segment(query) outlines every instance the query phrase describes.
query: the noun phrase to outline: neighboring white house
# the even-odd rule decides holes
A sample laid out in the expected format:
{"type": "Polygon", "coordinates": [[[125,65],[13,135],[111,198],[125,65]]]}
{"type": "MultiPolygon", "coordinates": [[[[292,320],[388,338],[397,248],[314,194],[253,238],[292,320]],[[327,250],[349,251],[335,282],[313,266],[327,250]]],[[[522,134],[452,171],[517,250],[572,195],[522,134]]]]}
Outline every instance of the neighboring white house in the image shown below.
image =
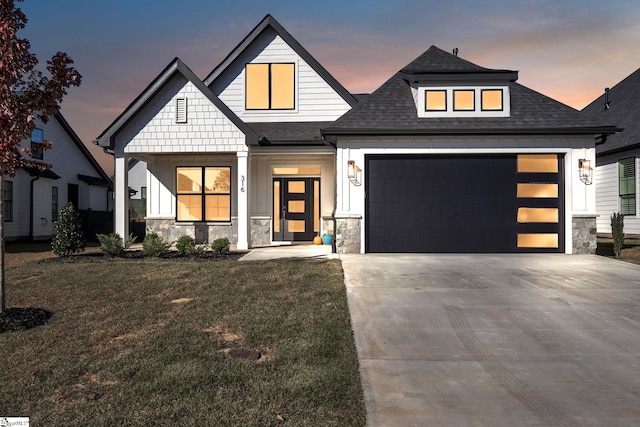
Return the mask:
{"type": "Polygon", "coordinates": [[[624,232],[628,235],[640,235],[640,184],[638,172],[640,153],[640,68],[610,89],[606,89],[603,94],[583,109],[583,113],[601,120],[607,120],[615,123],[625,130],[620,133],[608,137],[605,142],[597,147],[597,154],[595,177],[597,184],[597,232],[608,236],[611,232],[610,218],[613,213],[620,213],[624,215],[624,232]]]}
{"type": "Polygon", "coordinates": [[[40,171],[35,168],[23,168],[18,170],[15,176],[4,176],[4,231],[6,240],[29,239],[50,239],[55,233],[54,223],[60,210],[68,202],[72,202],[76,208],[84,214],[102,212],[107,212],[112,182],[61,114],[57,113],[45,124],[38,122],[30,140],[23,141],[23,146],[39,144],[46,140],[52,141],[52,147],[41,154],[33,155],[34,159],[51,165],[50,170],[40,171]]]}
{"type": "Polygon", "coordinates": [[[115,230],[122,235],[128,234],[128,158],[147,162],[147,228],[171,240],[187,233],[202,242],[226,236],[239,248],[307,241],[322,233],[334,234],[337,252],[593,252],[595,248],[595,186],[584,184],[577,167],[595,161],[595,143],[617,130],[516,83],[517,71],[486,69],[433,47],[392,77],[375,92],[359,101],[333,78],[274,18],[267,15],[203,82],[177,57],[95,141],[115,153],[115,230]]]}

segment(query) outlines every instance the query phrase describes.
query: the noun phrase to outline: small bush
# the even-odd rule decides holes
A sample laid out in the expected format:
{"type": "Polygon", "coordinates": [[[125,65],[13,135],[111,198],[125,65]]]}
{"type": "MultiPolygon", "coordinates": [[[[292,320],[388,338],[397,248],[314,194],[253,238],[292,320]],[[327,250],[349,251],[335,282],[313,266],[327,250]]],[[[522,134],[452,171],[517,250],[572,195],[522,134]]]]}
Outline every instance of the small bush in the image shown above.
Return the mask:
{"type": "Polygon", "coordinates": [[[134,243],[136,238],[131,234],[124,242],[121,236],[117,233],[110,233],[108,234],[97,234],[97,237],[100,244],[100,248],[102,252],[109,256],[114,257],[118,257],[122,256],[127,249],[134,243]]]}
{"type": "Polygon", "coordinates": [[[142,244],[143,248],[143,253],[145,256],[156,257],[160,257],[165,255],[171,245],[171,243],[164,241],[157,233],[153,232],[146,235],[142,244]]]}
{"type": "Polygon", "coordinates": [[[184,256],[187,255],[191,255],[195,249],[195,241],[193,237],[186,235],[182,235],[176,242],[176,248],[179,253],[184,256]]]}
{"type": "Polygon", "coordinates": [[[58,219],[55,223],[55,228],[56,234],[52,240],[52,250],[58,257],[66,257],[84,250],[86,245],[79,214],[74,208],[73,204],[68,202],[59,213],[58,219]]]}
{"type": "Polygon", "coordinates": [[[204,244],[200,244],[194,246],[191,253],[189,254],[195,257],[203,257],[205,256],[207,252],[208,246],[204,244]]]}
{"type": "Polygon", "coordinates": [[[230,249],[230,243],[229,239],[225,237],[226,238],[219,238],[215,240],[214,241],[211,245],[211,247],[214,253],[218,255],[227,254],[229,253],[230,249]]]}
{"type": "Polygon", "coordinates": [[[624,244],[624,216],[619,213],[613,213],[611,217],[611,225],[613,241],[613,248],[615,257],[619,257],[624,244]]]}

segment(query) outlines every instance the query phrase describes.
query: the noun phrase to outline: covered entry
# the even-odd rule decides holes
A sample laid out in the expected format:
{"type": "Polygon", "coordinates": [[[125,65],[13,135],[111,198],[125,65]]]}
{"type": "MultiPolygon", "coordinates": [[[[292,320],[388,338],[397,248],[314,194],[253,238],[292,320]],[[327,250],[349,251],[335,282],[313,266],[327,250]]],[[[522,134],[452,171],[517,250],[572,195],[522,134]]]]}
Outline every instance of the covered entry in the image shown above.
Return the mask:
{"type": "Polygon", "coordinates": [[[310,241],[319,233],[320,227],[320,178],[308,177],[278,177],[273,179],[273,241],[310,241]]]}
{"type": "Polygon", "coordinates": [[[365,252],[501,253],[508,252],[564,252],[563,227],[564,222],[562,156],[557,154],[448,155],[366,155],[365,252]]]}

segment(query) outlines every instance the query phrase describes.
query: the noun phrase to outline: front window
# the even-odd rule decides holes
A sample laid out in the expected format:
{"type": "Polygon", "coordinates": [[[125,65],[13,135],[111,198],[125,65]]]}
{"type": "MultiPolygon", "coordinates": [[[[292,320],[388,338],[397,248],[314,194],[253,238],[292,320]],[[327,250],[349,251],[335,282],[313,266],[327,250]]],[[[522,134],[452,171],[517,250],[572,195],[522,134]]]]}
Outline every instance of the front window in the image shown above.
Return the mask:
{"type": "Polygon", "coordinates": [[[5,222],[11,222],[13,219],[13,181],[4,181],[3,202],[3,207],[4,209],[3,214],[5,222]]]}
{"type": "Polygon", "coordinates": [[[31,148],[32,152],[31,157],[34,159],[43,160],[42,144],[44,141],[43,130],[37,128],[32,131],[31,138],[31,148]]]}
{"type": "Polygon", "coordinates": [[[177,221],[231,221],[231,178],[230,167],[178,167],[177,172],[177,221]]]}
{"type": "Polygon", "coordinates": [[[247,110],[258,110],[295,109],[295,64],[291,63],[251,63],[246,65],[246,95],[245,106],[247,110]]]}
{"type": "Polygon", "coordinates": [[[636,194],[635,171],[635,157],[622,159],[619,162],[619,187],[620,209],[620,213],[623,215],[636,215],[636,194]]]}
{"type": "Polygon", "coordinates": [[[475,111],[475,90],[453,90],[453,111],[475,111]]]}

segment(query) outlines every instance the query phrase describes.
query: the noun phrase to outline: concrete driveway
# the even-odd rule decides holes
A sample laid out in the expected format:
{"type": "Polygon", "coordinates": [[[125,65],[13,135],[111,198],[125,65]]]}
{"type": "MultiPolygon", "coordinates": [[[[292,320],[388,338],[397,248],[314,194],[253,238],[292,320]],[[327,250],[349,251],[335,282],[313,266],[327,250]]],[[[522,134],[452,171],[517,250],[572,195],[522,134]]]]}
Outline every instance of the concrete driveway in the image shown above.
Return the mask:
{"type": "Polygon", "coordinates": [[[365,395],[369,426],[640,426],[640,266],[595,256],[529,255],[342,255],[349,303],[365,395]]]}

